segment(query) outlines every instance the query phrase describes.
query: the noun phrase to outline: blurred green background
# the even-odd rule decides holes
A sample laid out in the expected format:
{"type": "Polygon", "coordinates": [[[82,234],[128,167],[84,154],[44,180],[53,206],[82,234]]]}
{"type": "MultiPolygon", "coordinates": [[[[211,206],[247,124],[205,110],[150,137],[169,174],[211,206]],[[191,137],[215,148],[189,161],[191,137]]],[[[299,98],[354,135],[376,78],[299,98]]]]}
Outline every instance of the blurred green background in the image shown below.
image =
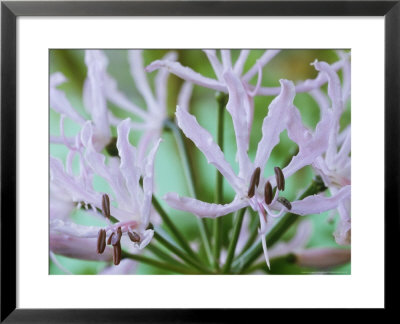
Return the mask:
{"type": "MultiPolygon", "coordinates": [[[[284,78],[294,82],[317,77],[317,71],[309,64],[316,59],[332,63],[339,59],[335,50],[283,50],[263,69],[262,86],[279,86],[279,79],[284,78]]],[[[50,50],[50,73],[62,72],[69,80],[58,88],[65,92],[73,107],[84,116],[90,117],[84,110],[82,98],[82,90],[87,71],[84,61],[84,50],[50,50]]],[[[155,164],[156,196],[160,198],[168,192],[176,192],[182,195],[189,195],[174,140],[171,134],[164,132],[163,137],[164,141],[160,147],[155,164]]],[[[108,73],[117,80],[119,89],[138,106],[146,109],[145,102],[136,88],[130,73],[126,50],[104,50],[109,60],[108,73]]],[[[209,131],[216,139],[217,121],[217,103],[215,99],[215,91],[195,85],[189,109],[197,118],[199,123],[209,131]]],[[[206,159],[191,141],[187,141],[195,173],[195,183],[200,200],[213,202],[216,174],[216,169],[207,163],[206,159]]],[[[313,233],[307,247],[339,247],[335,242],[332,234],[336,226],[337,215],[333,221],[328,221],[328,212],[320,215],[312,215],[305,217],[311,220],[313,225],[313,233]]],[[[249,155],[253,161],[261,132],[261,125],[268,111],[268,107],[274,96],[256,96],[255,100],[254,119],[251,136],[249,155]]],[[[205,76],[216,78],[205,54],[200,50],[174,50],[178,55],[178,61],[205,76]]],[[[265,169],[265,176],[272,175],[274,166],[284,166],[297,147],[288,137],[286,131],[281,134],[281,141],[274,149],[265,169]]],[[[299,108],[304,124],[313,129],[320,118],[319,108],[309,94],[296,94],[294,103],[299,108]]],[[[200,242],[195,216],[179,211],[173,210],[163,203],[164,207],[187,238],[195,242],[200,242]]],[[[76,260],[58,255],[57,260],[74,274],[96,274],[108,265],[102,262],[76,260]]],[[[292,201],[304,189],[308,186],[314,174],[309,166],[287,179],[285,196],[292,201]]],[[[237,171],[238,166],[235,161],[236,145],[232,121],[229,114],[225,112],[224,145],[225,157],[237,171]]],[[[174,114],[178,94],[183,81],[171,74],[168,83],[168,109],[170,118],[174,114]]],[[[283,260],[272,263],[272,274],[293,274],[312,273],[314,269],[304,269],[283,260]]],[[[144,50],[144,65],[163,57],[169,50],[144,50]]],[[[59,135],[59,114],[50,109],[50,135],[59,135]]],[[[65,161],[67,150],[63,145],[50,144],[50,154],[65,161]]],[[[248,70],[264,52],[264,50],[252,50],[244,67],[244,71],[248,70]]],[[[166,272],[140,263],[137,269],[137,274],[161,274],[166,272]]],[[[68,137],[78,134],[79,126],[70,120],[65,118],[65,132],[68,137]]],[[[82,224],[94,224],[92,219],[84,215],[83,211],[76,211],[72,216],[75,221],[82,224]]],[[[139,120],[134,116],[109,103],[109,107],[117,117],[123,118],[130,117],[134,120],[139,120]]],[[[224,202],[229,203],[235,194],[228,184],[224,183],[224,202]]],[[[341,119],[342,129],[350,123],[350,103],[341,119]]],[[[331,269],[331,273],[350,274],[350,264],[331,269]]],[[[64,274],[50,260],[50,274],[64,274]]],[[[131,132],[131,142],[136,145],[140,136],[140,132],[131,132]]],[[[95,184],[99,191],[104,191],[105,182],[95,178],[95,184]]],[[[295,233],[296,225],[284,235],[284,240],[290,239],[295,233]]],[[[231,229],[232,216],[224,216],[223,223],[231,229]]],[[[148,74],[149,83],[153,88],[156,72],[148,74]]],[[[224,231],[223,246],[228,247],[228,232],[224,231]]],[[[233,63],[239,54],[240,50],[232,50],[233,63]]],[[[255,85],[257,76],[250,82],[255,85]]],[[[210,230],[212,220],[207,220],[210,230]]],[[[253,221],[259,218],[252,214],[253,221]]],[[[116,128],[111,130],[116,136],[116,128]]]]}

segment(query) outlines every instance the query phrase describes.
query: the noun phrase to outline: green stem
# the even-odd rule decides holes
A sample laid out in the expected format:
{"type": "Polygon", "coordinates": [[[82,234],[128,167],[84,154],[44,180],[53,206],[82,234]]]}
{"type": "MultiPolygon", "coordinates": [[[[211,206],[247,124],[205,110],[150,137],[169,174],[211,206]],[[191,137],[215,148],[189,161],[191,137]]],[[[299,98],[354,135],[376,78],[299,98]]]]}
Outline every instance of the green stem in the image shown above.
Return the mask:
{"type": "MultiPolygon", "coordinates": [[[[197,198],[197,194],[193,180],[194,178],[194,173],[191,166],[189,159],[189,155],[185,145],[183,135],[180,129],[176,125],[175,123],[169,120],[165,120],[165,126],[171,130],[174,136],[178,149],[182,163],[183,169],[187,182],[189,193],[193,198],[197,198]]],[[[211,250],[207,228],[204,219],[196,217],[200,233],[201,239],[205,249],[208,259],[211,265],[213,259],[212,257],[211,250]]]]}
{"type": "Polygon", "coordinates": [[[154,255],[161,259],[162,260],[167,262],[167,263],[179,265],[181,268],[185,268],[189,270],[191,269],[195,272],[198,272],[192,268],[191,268],[186,265],[181,263],[176,259],[174,258],[169,254],[165,252],[159,247],[151,243],[145,248],[148,250],[154,255]]]}
{"type": "MultiPolygon", "coordinates": [[[[267,246],[272,247],[282,236],[298,219],[299,215],[294,214],[290,213],[287,213],[279,219],[274,226],[266,235],[267,246]]],[[[240,257],[233,263],[233,267],[239,269],[239,272],[244,272],[256,260],[261,256],[263,252],[262,245],[256,242],[240,257]]],[[[321,178],[317,177],[299,198],[299,200],[303,199],[308,196],[313,195],[326,190],[321,178]]]]}
{"type": "Polygon", "coordinates": [[[162,207],[156,198],[153,195],[152,199],[152,203],[154,207],[171,233],[176,239],[182,248],[191,256],[196,259],[197,257],[196,255],[190,247],[186,240],[178,229],[174,224],[168,215],[162,207]]]}
{"type": "Polygon", "coordinates": [[[204,267],[194,259],[188,256],[179,249],[172,244],[165,238],[159,233],[155,232],[154,235],[154,239],[176,255],[185,262],[201,272],[201,273],[205,273],[210,274],[211,272],[210,270],[204,267]]]}
{"type": "Polygon", "coordinates": [[[231,265],[234,255],[237,243],[241,228],[246,208],[243,208],[237,212],[236,215],[235,223],[233,231],[233,233],[228,250],[227,258],[225,264],[223,268],[223,273],[229,273],[231,265]]]}
{"type": "MultiPolygon", "coordinates": [[[[217,136],[217,142],[222,152],[224,148],[224,113],[228,98],[227,94],[221,93],[217,93],[216,97],[218,104],[218,113],[217,136]]],[[[222,240],[222,217],[218,217],[214,222],[213,232],[214,242],[213,250],[214,262],[214,268],[218,270],[219,266],[220,253],[222,240]]],[[[215,200],[216,204],[223,204],[223,177],[221,173],[217,170],[216,177],[216,191],[215,200]]]]}
{"type": "Polygon", "coordinates": [[[181,274],[193,274],[197,273],[189,269],[180,267],[180,266],[168,263],[166,263],[141,255],[131,254],[124,251],[122,251],[122,258],[128,258],[134,260],[162,269],[181,274]]]}

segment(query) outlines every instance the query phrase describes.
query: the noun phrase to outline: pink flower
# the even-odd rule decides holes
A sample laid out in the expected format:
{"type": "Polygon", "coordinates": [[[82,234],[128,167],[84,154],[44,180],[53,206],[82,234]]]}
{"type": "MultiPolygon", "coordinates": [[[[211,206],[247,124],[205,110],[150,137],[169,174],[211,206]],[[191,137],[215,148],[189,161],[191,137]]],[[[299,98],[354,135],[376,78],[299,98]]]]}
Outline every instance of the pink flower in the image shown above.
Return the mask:
{"type": "MultiPolygon", "coordinates": [[[[329,131],[329,144],[326,153],[314,162],[313,166],[317,173],[320,174],[325,184],[333,195],[342,188],[351,185],[351,127],[349,126],[341,132],[339,123],[345,107],[345,102],[350,98],[350,61],[345,53],[339,52],[346,63],[343,70],[343,87],[341,86],[339,77],[332,67],[325,62],[313,62],[315,68],[325,74],[328,79],[328,93],[330,101],[321,90],[316,89],[311,93],[315,99],[319,104],[322,114],[332,113],[333,117],[333,121],[332,126],[329,131]]],[[[341,202],[338,207],[340,218],[338,226],[334,234],[337,243],[343,245],[348,245],[351,241],[351,202],[350,197],[341,202]]]]}
{"type": "Polygon", "coordinates": [[[263,121],[262,130],[262,137],[258,145],[254,164],[250,160],[247,153],[248,147],[248,125],[246,120],[243,116],[243,102],[245,102],[242,82],[232,71],[228,70],[223,75],[229,91],[229,101],[226,107],[232,117],[236,137],[237,149],[237,158],[239,166],[239,174],[235,174],[230,164],[226,161],[223,153],[208,131],[201,127],[194,116],[178,107],[176,114],[178,124],[186,136],[203,152],[209,163],[213,164],[230,184],[236,193],[235,199],[230,203],[225,205],[206,203],[192,198],[182,197],[175,193],[168,193],[164,198],[171,207],[189,212],[201,217],[219,217],[248,206],[259,213],[260,221],[260,233],[266,260],[269,265],[265,236],[266,232],[267,217],[278,217],[288,210],[293,213],[303,215],[318,213],[338,207],[339,202],[350,195],[350,187],[345,187],[338,191],[336,195],[328,198],[321,195],[314,195],[302,200],[290,203],[285,199],[279,197],[279,192],[284,189],[281,183],[277,185],[277,180],[272,176],[266,179],[263,177],[264,169],[273,148],[279,143],[279,134],[288,128],[289,137],[294,138],[300,136],[302,140],[307,138],[307,144],[299,146],[299,152],[282,172],[282,177],[277,177],[280,182],[305,166],[310,164],[325,151],[328,145],[328,135],[325,130],[330,128],[331,122],[331,114],[326,114],[317,125],[314,135],[304,129],[295,129],[290,125],[294,120],[298,121],[299,113],[293,104],[296,89],[291,81],[281,80],[281,92],[272,102],[269,107],[268,114],[263,121]],[[277,186],[276,194],[272,198],[272,190],[273,186],[277,186]],[[266,198],[267,187],[271,197],[266,198]],[[279,212],[274,214],[273,209],[279,212]]]}
{"type": "MultiPolygon", "coordinates": [[[[86,122],[79,136],[77,152],[79,151],[81,163],[81,176],[76,176],[69,170],[64,170],[62,162],[50,156],[50,165],[51,185],[62,189],[64,197],[68,197],[72,203],[79,206],[83,205],[93,214],[99,214],[98,210],[102,210],[106,217],[111,215],[119,221],[113,225],[110,221],[105,227],[79,225],[59,214],[51,214],[50,225],[50,232],[55,241],[54,250],[71,254],[74,249],[78,246],[77,239],[87,240],[88,246],[99,237],[100,230],[104,231],[105,237],[115,236],[124,244],[128,243],[135,248],[143,249],[150,241],[153,235],[153,230],[148,228],[150,216],[152,212],[151,202],[153,192],[154,160],[161,139],[156,142],[144,161],[138,161],[136,149],[129,142],[130,120],[126,119],[119,124],[117,146],[120,158],[110,158],[107,166],[105,162],[105,156],[97,152],[93,144],[93,126],[91,122],[86,122]],[[111,198],[94,190],[91,180],[94,174],[106,180],[112,191],[111,198]],[[143,177],[143,190],[139,184],[140,177],[143,177]],[[133,239],[133,243],[128,241],[133,239]]],[[[81,251],[76,251],[77,257],[92,256],[81,251]]],[[[96,255],[96,248],[90,251],[96,255]]],[[[49,248],[53,251],[52,243],[49,248]]],[[[105,220],[104,216],[100,216],[105,220]]]]}

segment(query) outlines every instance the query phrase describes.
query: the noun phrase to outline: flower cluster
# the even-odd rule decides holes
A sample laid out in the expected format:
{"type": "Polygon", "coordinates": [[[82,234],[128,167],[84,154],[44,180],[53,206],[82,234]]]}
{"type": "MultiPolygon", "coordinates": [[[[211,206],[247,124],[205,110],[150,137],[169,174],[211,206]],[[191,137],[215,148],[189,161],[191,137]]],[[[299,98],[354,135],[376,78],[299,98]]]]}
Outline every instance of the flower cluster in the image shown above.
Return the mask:
{"type": "MultiPolygon", "coordinates": [[[[50,248],[52,260],[57,264],[56,254],[79,259],[113,261],[114,265],[124,264],[125,271],[131,271],[136,263],[132,260],[147,262],[174,272],[205,273],[208,268],[199,251],[194,251],[155,197],[156,181],[154,171],[156,156],[166,125],[172,122],[197,147],[235,192],[233,200],[227,204],[206,202],[193,197],[185,197],[175,192],[169,192],[163,198],[170,208],[187,212],[199,218],[216,218],[236,212],[238,229],[231,235],[225,272],[229,272],[243,217],[239,216],[240,211],[251,211],[258,214],[258,238],[253,244],[262,246],[265,261],[270,269],[270,259],[283,255],[295,255],[298,265],[324,268],[350,261],[349,249],[326,248],[312,249],[304,248],[310,234],[303,235],[304,225],[299,226],[298,234],[288,243],[281,243],[267,249],[268,233],[284,217],[293,217],[338,211],[340,219],[334,234],[337,244],[350,245],[351,231],[350,204],[351,196],[351,150],[350,125],[342,131],[340,121],[350,97],[350,53],[338,51],[339,60],[332,64],[317,60],[311,63],[318,73],[316,78],[295,83],[285,79],[280,80],[280,87],[266,87],[262,85],[266,66],[281,51],[267,50],[244,72],[250,50],[242,50],[234,63],[231,51],[221,49],[220,58],[216,50],[204,50],[217,79],[204,76],[176,61],[177,53],[169,52],[161,59],[144,66],[142,51],[128,50],[128,60],[132,78],[145,103],[145,107],[136,106],[118,87],[118,82],[107,72],[108,60],[104,52],[97,50],[86,50],[85,55],[87,73],[83,88],[83,101],[86,112],[80,112],[74,108],[59,86],[68,80],[59,72],[50,76],[50,108],[60,114],[60,135],[50,137],[51,143],[65,146],[68,152],[64,163],[59,159],[50,156],[50,248]],[[193,85],[225,93],[228,99],[224,108],[231,118],[236,141],[236,158],[238,169],[229,163],[219,141],[215,141],[211,133],[189,111],[193,85]],[[286,180],[305,167],[310,167],[324,182],[323,191],[316,190],[291,202],[285,196],[286,180]],[[266,174],[266,166],[284,131],[299,149],[288,164],[274,165],[274,174],[266,174]],[[294,103],[297,93],[308,93],[320,108],[320,118],[315,128],[309,128],[303,122],[299,108],[294,103]],[[167,110],[168,78],[171,73],[183,80],[173,121],[167,110]],[[260,129],[255,129],[254,110],[255,96],[273,96],[260,129]],[[71,215],[77,210],[84,211],[85,215],[98,219],[104,225],[84,226],[71,215]],[[79,125],[79,132],[73,136],[66,136],[64,130],[65,117],[79,125]],[[253,159],[249,151],[252,131],[262,133],[253,159]],[[109,108],[109,102],[136,118],[119,119],[109,108]],[[162,260],[154,260],[137,253],[149,245],[152,252],[162,260]],[[177,241],[177,247],[164,238],[161,226],[166,228],[177,241]],[[108,192],[98,190],[94,183],[99,177],[107,184],[108,192]],[[153,238],[177,256],[170,256],[151,243],[153,238]],[[141,133],[137,148],[131,144],[130,135],[134,132],[141,133]],[[146,76],[158,69],[153,86],[146,76]],[[157,222],[161,215],[163,222],[158,226],[157,222]],[[342,74],[342,81],[337,73],[340,69],[342,74]],[[255,86],[250,82],[256,77],[255,86]]],[[[216,253],[212,273],[219,272],[223,262],[216,253]]],[[[122,273],[111,268],[103,273],[122,273]]],[[[238,269],[240,274],[249,269],[238,269]]]]}

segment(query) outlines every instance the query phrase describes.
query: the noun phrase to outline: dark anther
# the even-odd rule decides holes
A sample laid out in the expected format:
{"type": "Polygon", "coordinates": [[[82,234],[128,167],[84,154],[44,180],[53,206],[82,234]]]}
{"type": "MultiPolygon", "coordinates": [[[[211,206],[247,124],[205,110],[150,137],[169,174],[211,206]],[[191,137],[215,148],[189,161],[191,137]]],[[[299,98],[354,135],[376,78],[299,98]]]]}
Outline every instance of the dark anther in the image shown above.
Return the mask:
{"type": "Polygon", "coordinates": [[[99,234],[98,232],[97,247],[97,252],[98,254],[102,254],[104,252],[106,245],[106,231],[104,229],[100,229],[99,234]]]}
{"type": "Polygon", "coordinates": [[[108,195],[107,194],[103,194],[102,199],[102,211],[104,216],[108,219],[110,218],[110,200],[108,195]]]}
{"type": "Polygon", "coordinates": [[[272,201],[273,197],[272,191],[272,187],[269,181],[265,184],[264,192],[264,196],[265,202],[268,206],[272,201]]]}
{"type": "Polygon", "coordinates": [[[107,241],[107,245],[110,245],[112,241],[112,237],[114,236],[114,232],[112,232],[107,241]]]}
{"type": "Polygon", "coordinates": [[[117,232],[117,234],[116,235],[112,237],[111,242],[112,245],[114,246],[118,244],[119,243],[122,236],[122,234],[121,227],[118,227],[117,232]]]}
{"type": "Polygon", "coordinates": [[[274,169],[276,177],[277,185],[277,186],[280,191],[284,191],[285,187],[285,179],[282,171],[279,167],[275,167],[274,169]]]}
{"type": "Polygon", "coordinates": [[[121,256],[122,254],[120,242],[118,242],[113,248],[113,261],[114,265],[119,265],[119,264],[121,260],[121,256]]]}
{"type": "Polygon", "coordinates": [[[290,202],[286,198],[282,197],[278,197],[277,200],[280,203],[289,210],[291,210],[292,206],[290,202]]]}
{"type": "Polygon", "coordinates": [[[248,193],[248,197],[251,198],[254,196],[256,187],[258,186],[260,178],[260,167],[257,167],[254,171],[252,176],[251,179],[249,188],[248,193]]]}
{"type": "Polygon", "coordinates": [[[140,236],[135,232],[128,232],[128,235],[131,241],[136,243],[139,242],[140,242],[140,236]]]}

